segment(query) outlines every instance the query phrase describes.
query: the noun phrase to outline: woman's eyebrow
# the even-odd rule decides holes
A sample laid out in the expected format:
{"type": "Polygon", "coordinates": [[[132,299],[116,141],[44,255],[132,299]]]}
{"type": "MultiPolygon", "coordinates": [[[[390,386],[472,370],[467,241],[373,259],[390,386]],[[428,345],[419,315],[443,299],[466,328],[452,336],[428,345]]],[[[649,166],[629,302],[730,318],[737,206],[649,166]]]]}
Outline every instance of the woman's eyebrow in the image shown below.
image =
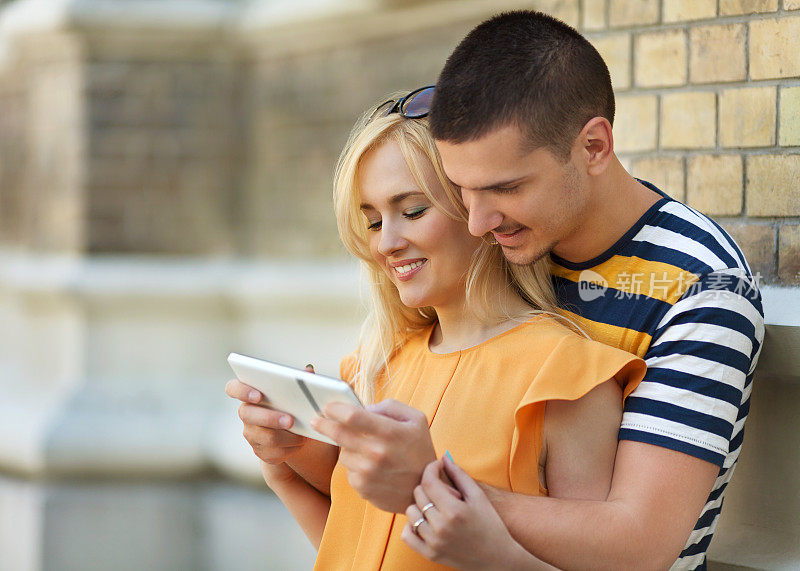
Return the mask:
{"type": "MultiPolygon", "coordinates": [[[[424,195],[424,193],[420,191],[409,191],[394,195],[389,199],[389,203],[393,205],[401,202],[407,198],[412,196],[419,195],[424,195]]],[[[360,204],[360,210],[366,210],[370,209],[375,210],[374,206],[370,204],[365,202],[360,204]]]]}

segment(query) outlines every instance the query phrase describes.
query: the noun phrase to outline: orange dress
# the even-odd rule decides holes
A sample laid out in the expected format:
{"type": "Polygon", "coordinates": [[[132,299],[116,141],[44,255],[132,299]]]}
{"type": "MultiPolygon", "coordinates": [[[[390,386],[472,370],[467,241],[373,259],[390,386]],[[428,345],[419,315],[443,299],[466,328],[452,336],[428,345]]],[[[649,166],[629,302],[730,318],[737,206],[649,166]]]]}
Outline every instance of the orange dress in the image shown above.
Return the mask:
{"type": "MultiPolygon", "coordinates": [[[[377,384],[376,401],[393,398],[421,410],[427,417],[438,458],[448,449],[455,460],[471,477],[495,487],[530,495],[547,495],[539,480],[539,463],[546,400],[555,399],[576,400],[612,377],[621,382],[625,397],[639,384],[645,372],[644,362],[632,354],[583,338],[545,316],[535,317],[474,347],[448,354],[435,354],[428,349],[432,326],[412,336],[388,365],[390,381],[382,377],[377,384]]],[[[402,543],[400,536],[407,519],[404,515],[381,511],[359,497],[348,483],[344,467],[337,462],[331,481],[331,507],[314,569],[331,570],[413,569],[418,570],[447,568],[427,560],[402,543]]],[[[355,358],[351,356],[342,361],[342,378],[349,381],[353,378],[355,358]]]]}

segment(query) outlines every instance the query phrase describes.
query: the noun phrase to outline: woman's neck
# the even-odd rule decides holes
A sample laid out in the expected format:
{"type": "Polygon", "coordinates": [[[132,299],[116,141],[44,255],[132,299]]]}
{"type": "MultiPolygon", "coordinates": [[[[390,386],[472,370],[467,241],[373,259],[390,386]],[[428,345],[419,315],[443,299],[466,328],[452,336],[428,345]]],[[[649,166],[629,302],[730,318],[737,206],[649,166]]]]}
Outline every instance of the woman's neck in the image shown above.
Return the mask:
{"type": "Polygon", "coordinates": [[[512,328],[518,324],[514,317],[522,316],[531,310],[530,306],[511,289],[503,287],[496,299],[497,307],[502,308],[508,317],[502,317],[499,321],[485,322],[473,313],[467,310],[465,301],[455,306],[441,307],[435,307],[437,313],[438,321],[430,340],[430,349],[436,353],[449,353],[473,347],[512,328]]]}

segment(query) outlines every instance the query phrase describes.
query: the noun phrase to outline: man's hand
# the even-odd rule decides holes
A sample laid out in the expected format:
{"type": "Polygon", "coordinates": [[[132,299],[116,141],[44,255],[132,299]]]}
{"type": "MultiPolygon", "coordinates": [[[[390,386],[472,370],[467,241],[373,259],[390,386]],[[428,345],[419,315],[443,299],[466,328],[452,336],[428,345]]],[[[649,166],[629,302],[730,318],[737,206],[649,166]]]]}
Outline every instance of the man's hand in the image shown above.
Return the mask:
{"type": "Polygon", "coordinates": [[[347,470],[348,481],[361,497],[383,510],[402,514],[408,506],[414,502],[413,489],[419,484],[425,467],[436,458],[425,415],[420,411],[397,401],[389,399],[363,409],[342,403],[333,403],[325,407],[324,416],[315,418],[312,422],[313,428],[338,443],[341,447],[340,460],[347,470]]]}

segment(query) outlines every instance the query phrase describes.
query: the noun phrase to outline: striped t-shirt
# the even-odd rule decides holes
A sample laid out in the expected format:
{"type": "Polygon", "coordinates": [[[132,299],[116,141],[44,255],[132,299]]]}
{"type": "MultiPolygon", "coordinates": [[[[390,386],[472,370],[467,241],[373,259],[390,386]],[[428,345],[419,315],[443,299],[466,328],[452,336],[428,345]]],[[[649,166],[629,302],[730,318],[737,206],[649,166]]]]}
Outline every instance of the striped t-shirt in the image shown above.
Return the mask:
{"type": "Polygon", "coordinates": [[[714,221],[643,182],[662,196],[607,252],[585,263],[572,263],[551,254],[554,284],[563,308],[594,338],[644,358],[649,368],[643,381],[626,402],[619,438],[661,446],[712,462],[721,469],[699,519],[673,569],[705,569],[705,554],[718,520],[725,492],[741,448],[744,425],[749,409],[752,377],[764,335],[763,313],[758,284],[737,244],[714,221]]]}

